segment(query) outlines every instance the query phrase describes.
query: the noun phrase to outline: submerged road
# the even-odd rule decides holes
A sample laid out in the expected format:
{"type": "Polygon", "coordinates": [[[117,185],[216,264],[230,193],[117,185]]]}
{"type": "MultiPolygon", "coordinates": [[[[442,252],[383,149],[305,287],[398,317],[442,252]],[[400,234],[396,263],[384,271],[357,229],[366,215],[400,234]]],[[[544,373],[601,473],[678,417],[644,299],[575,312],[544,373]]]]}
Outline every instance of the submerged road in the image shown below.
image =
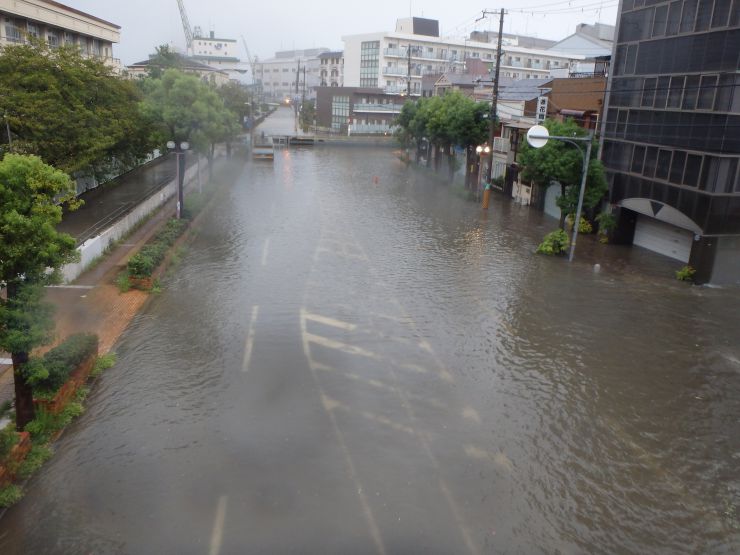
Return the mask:
{"type": "Polygon", "coordinates": [[[0,553],[175,553],[179,554],[284,553],[738,553],[740,360],[738,292],[689,287],[669,279],[673,264],[583,240],[575,264],[532,254],[540,237],[556,223],[543,215],[496,198],[488,215],[398,162],[388,149],[278,150],[274,165],[248,164],[236,183],[219,191],[191,247],[161,293],[136,320],[117,347],[120,362],[97,383],[86,412],[58,442],[56,456],[28,486],[27,496],[0,521],[0,553]]]}

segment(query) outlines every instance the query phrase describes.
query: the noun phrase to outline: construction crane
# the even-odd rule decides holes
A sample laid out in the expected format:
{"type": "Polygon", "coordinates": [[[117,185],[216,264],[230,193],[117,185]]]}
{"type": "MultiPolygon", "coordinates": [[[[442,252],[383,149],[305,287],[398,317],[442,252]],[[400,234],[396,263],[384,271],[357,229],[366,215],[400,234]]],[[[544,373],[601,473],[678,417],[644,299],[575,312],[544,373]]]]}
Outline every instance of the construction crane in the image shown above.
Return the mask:
{"type": "Polygon", "coordinates": [[[189,22],[188,16],[186,10],[183,0],[177,0],[178,5],[181,17],[186,40],[186,46],[188,54],[190,54],[192,50],[194,34],[189,22]]]}
{"type": "Polygon", "coordinates": [[[258,79],[256,69],[255,61],[252,57],[249,50],[245,37],[241,35],[242,42],[246,51],[247,57],[252,74],[252,78],[255,85],[257,91],[258,97],[261,102],[262,96],[262,80],[258,79]]]}

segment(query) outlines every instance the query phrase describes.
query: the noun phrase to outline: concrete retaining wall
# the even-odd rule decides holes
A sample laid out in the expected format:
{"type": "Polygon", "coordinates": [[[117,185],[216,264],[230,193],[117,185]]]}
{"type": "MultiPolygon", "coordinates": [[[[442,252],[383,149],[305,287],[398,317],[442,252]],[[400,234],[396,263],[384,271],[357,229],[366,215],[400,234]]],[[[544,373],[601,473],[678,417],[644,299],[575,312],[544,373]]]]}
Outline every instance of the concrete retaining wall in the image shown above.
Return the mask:
{"type": "MultiPolygon", "coordinates": [[[[158,209],[177,193],[177,183],[175,178],[145,200],[134,209],[97,236],[86,241],[77,248],[80,253],[80,261],[63,267],[62,272],[64,283],[70,283],[82,274],[84,270],[108,248],[110,244],[121,239],[129,232],[142,220],[158,209]]],[[[193,164],[185,173],[184,182],[186,186],[197,177],[197,164],[193,164]]],[[[201,164],[201,174],[208,169],[207,161],[203,160],[201,164]]]]}

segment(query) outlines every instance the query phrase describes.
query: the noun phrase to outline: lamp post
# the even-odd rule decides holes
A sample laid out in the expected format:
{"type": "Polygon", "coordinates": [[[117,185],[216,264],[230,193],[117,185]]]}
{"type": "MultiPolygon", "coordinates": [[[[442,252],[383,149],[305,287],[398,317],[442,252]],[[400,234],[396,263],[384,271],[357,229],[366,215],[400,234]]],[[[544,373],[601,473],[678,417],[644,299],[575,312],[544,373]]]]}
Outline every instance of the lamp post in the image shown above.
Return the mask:
{"type": "Polygon", "coordinates": [[[582,207],[588,172],[588,164],[590,159],[593,137],[593,132],[589,131],[588,137],[574,137],[550,136],[548,130],[544,126],[536,125],[529,129],[527,133],[527,142],[534,148],[540,148],[546,145],[549,139],[558,140],[572,144],[581,150],[581,143],[585,143],[586,146],[583,158],[582,171],[582,176],[576,214],[573,225],[573,232],[569,254],[569,262],[573,262],[580,221],[582,207]]]}
{"type": "Polygon", "coordinates": [[[177,219],[181,219],[184,206],[184,186],[183,188],[185,169],[185,153],[190,147],[189,143],[184,141],[179,143],[170,140],[167,144],[168,149],[175,152],[176,156],[176,175],[178,190],[176,215],[177,219]]]}
{"type": "MultiPolygon", "coordinates": [[[[491,152],[490,146],[486,143],[483,145],[478,145],[476,148],[476,152],[479,158],[478,161],[478,174],[476,182],[476,197],[478,201],[480,197],[480,186],[482,170],[483,161],[483,154],[487,155],[491,152]]],[[[485,206],[486,209],[488,204],[486,201],[485,206]]],[[[484,194],[485,197],[485,191],[484,194]]]]}

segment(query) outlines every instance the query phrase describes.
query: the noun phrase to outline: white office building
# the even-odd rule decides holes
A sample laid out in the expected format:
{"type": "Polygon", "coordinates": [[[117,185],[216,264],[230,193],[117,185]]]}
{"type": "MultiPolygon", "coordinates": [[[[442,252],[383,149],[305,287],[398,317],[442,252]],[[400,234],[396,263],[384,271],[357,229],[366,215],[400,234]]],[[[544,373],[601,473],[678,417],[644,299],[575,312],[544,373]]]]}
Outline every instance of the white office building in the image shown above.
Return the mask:
{"type": "MultiPolygon", "coordinates": [[[[407,18],[398,20],[395,31],[344,36],[344,85],[355,87],[379,87],[389,92],[402,92],[407,90],[407,83],[410,78],[412,94],[421,94],[423,75],[444,73],[452,71],[463,72],[466,58],[480,59],[492,67],[496,58],[496,42],[482,42],[478,40],[443,38],[439,37],[438,21],[420,18],[407,18]]],[[[556,70],[566,69],[584,60],[585,56],[541,48],[535,48],[518,45],[516,38],[509,37],[503,43],[500,76],[515,79],[544,78],[551,77],[556,70]]]]}
{"type": "Polygon", "coordinates": [[[313,48],[315,49],[296,50],[277,52],[273,58],[255,62],[255,79],[261,82],[265,98],[278,101],[303,95],[305,86],[305,93],[307,98],[315,98],[315,88],[321,85],[322,53],[330,52],[328,48],[313,48]],[[296,75],[300,69],[300,75],[296,75]]]}

